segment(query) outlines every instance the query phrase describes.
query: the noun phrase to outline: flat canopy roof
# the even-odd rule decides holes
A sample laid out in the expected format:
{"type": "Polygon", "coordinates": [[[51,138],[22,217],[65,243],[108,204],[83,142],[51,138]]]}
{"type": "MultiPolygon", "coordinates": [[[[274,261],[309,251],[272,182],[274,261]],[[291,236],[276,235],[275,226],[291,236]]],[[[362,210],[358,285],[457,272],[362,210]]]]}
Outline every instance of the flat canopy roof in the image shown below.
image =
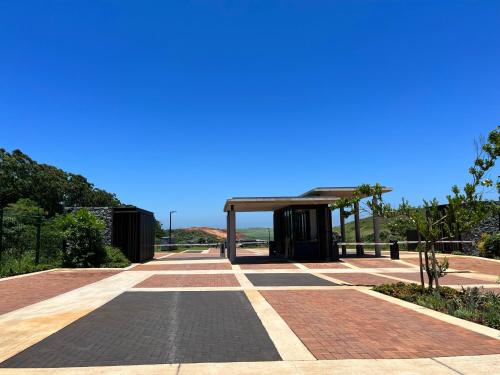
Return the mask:
{"type": "MultiPolygon", "coordinates": [[[[311,190],[299,196],[293,197],[236,197],[228,199],[224,206],[225,213],[232,209],[237,212],[247,212],[272,211],[289,206],[310,205],[319,205],[330,204],[341,198],[348,198],[352,197],[357,188],[355,187],[320,187],[311,190]]],[[[382,192],[384,193],[392,191],[392,188],[386,187],[382,187],[382,192]]]]}

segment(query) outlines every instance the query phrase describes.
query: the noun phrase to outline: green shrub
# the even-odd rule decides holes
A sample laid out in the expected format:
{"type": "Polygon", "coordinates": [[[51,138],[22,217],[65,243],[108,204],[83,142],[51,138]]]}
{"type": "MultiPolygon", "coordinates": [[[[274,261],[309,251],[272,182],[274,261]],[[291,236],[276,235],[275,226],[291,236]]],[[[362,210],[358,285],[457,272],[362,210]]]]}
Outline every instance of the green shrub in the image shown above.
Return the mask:
{"type": "Polygon", "coordinates": [[[36,272],[58,267],[60,265],[55,263],[51,264],[41,264],[37,265],[33,262],[33,258],[31,254],[25,254],[20,257],[14,258],[10,257],[6,259],[4,259],[0,265],[0,277],[7,277],[22,274],[36,272]]]}
{"type": "Polygon", "coordinates": [[[106,254],[104,264],[103,262],[102,267],[115,268],[121,268],[129,266],[131,263],[122,252],[119,248],[114,247],[110,246],[106,246],[105,249],[106,254]]]}
{"type": "Polygon", "coordinates": [[[65,216],[62,224],[64,229],[65,247],[63,253],[63,265],[70,267],[98,267],[104,262],[106,255],[103,239],[102,232],[104,228],[104,223],[86,209],[79,209],[78,211],[69,214],[65,216]]]}
{"type": "Polygon", "coordinates": [[[398,283],[396,284],[387,284],[374,287],[373,290],[401,299],[460,318],[488,326],[496,329],[500,329],[500,296],[490,291],[485,291],[481,288],[464,288],[460,291],[447,287],[441,287],[437,290],[429,291],[428,289],[422,290],[418,284],[410,284],[398,283]]]}
{"type": "Polygon", "coordinates": [[[500,257],[500,231],[499,233],[489,234],[483,233],[480,241],[478,242],[479,256],[489,258],[493,258],[500,257]]]}

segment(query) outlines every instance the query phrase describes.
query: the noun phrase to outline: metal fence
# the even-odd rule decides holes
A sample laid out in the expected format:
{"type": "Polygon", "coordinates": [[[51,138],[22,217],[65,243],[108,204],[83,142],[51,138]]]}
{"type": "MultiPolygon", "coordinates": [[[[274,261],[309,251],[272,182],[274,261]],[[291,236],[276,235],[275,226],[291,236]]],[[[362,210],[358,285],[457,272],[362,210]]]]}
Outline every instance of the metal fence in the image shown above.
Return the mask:
{"type": "Polygon", "coordinates": [[[63,246],[63,239],[61,231],[56,229],[53,221],[47,220],[41,215],[3,210],[3,214],[0,217],[0,268],[13,267],[22,263],[30,263],[35,265],[44,264],[51,264],[60,262],[63,246]]]}

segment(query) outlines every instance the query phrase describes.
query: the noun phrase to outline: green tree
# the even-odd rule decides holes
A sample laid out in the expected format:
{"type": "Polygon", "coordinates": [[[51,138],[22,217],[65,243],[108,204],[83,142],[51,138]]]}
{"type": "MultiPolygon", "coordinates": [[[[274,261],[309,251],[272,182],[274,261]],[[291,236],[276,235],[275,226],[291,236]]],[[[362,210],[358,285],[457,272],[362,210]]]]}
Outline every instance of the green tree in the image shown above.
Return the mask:
{"type": "Polygon", "coordinates": [[[102,232],[104,228],[104,223],[86,209],[80,209],[75,212],[66,215],[63,221],[64,236],[66,243],[63,254],[63,265],[73,267],[98,267],[104,262],[106,255],[102,232]]]}

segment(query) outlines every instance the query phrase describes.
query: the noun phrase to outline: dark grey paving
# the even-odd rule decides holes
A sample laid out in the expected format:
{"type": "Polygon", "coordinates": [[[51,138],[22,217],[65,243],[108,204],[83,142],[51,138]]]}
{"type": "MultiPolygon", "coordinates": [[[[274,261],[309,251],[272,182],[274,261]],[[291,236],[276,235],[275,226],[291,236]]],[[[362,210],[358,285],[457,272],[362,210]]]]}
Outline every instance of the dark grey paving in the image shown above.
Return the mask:
{"type": "Polygon", "coordinates": [[[243,292],[185,292],[132,292],[124,293],[103,306],[52,335],[0,364],[0,367],[30,368],[104,366],[145,364],[217,362],[259,361],[282,360],[258,317],[243,292]]]}
{"type": "Polygon", "coordinates": [[[337,284],[310,274],[302,273],[245,273],[246,277],[251,281],[254,286],[328,286],[337,285],[337,284]]]}

